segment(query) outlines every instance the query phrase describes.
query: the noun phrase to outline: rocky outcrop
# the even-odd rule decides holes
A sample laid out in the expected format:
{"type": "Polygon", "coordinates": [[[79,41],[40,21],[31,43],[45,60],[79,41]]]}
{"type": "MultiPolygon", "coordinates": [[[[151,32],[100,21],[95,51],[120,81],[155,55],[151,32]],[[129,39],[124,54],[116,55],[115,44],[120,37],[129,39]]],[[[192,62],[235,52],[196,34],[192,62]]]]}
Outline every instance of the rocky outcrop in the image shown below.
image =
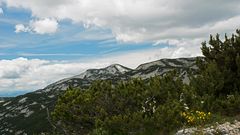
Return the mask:
{"type": "Polygon", "coordinates": [[[235,120],[233,123],[227,122],[226,122],[222,124],[215,123],[217,124],[216,125],[201,129],[197,128],[188,128],[180,130],[175,134],[178,135],[194,135],[198,134],[211,135],[240,135],[240,121],[235,120]]]}

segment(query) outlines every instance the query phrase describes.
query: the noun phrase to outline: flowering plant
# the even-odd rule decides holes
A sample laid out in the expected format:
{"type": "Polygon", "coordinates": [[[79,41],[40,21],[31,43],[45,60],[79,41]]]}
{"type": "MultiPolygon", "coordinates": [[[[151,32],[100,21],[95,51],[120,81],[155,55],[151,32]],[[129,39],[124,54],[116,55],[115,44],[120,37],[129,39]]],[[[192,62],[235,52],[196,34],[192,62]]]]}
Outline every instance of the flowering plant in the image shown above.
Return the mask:
{"type": "Polygon", "coordinates": [[[201,125],[203,124],[211,118],[211,114],[210,112],[206,112],[195,110],[197,111],[185,111],[181,113],[181,115],[185,121],[188,125],[201,125]]]}

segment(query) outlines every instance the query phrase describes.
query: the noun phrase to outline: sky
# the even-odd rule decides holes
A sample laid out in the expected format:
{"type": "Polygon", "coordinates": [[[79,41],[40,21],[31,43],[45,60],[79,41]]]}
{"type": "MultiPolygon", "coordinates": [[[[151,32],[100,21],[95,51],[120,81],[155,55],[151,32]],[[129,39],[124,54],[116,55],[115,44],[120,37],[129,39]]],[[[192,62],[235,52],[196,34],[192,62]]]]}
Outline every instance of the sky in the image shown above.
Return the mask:
{"type": "Polygon", "coordinates": [[[240,26],[240,0],[136,0],[0,0],[0,96],[14,96],[46,87],[48,85],[58,80],[75,75],[79,74],[90,68],[101,68],[113,64],[118,63],[131,68],[136,68],[139,64],[165,58],[192,57],[201,56],[201,43],[208,40],[210,34],[214,35],[218,33],[223,36],[226,32],[229,36],[236,31],[240,26]]]}

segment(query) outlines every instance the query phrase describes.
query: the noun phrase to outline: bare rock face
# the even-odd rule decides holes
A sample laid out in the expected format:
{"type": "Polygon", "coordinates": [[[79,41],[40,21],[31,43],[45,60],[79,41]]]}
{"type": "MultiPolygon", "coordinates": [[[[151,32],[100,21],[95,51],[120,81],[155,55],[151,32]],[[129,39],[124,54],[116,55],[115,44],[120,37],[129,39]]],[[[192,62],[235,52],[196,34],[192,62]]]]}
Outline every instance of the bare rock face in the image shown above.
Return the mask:
{"type": "Polygon", "coordinates": [[[191,128],[184,129],[180,130],[175,134],[178,135],[194,135],[200,133],[198,134],[211,135],[240,135],[240,121],[235,120],[233,123],[227,122],[226,122],[222,124],[220,124],[216,123],[216,126],[211,126],[203,129],[191,128]]]}
{"type": "Polygon", "coordinates": [[[52,130],[51,126],[48,120],[48,109],[50,113],[52,111],[57,100],[57,97],[63,93],[69,86],[76,88],[86,88],[90,86],[93,81],[98,80],[110,80],[114,82],[122,80],[126,80],[132,78],[138,78],[147,79],[154,76],[159,75],[163,75],[172,70],[176,70],[180,72],[180,76],[184,82],[188,83],[188,72],[196,69],[195,58],[180,58],[176,59],[163,59],[148,63],[142,64],[136,69],[131,69],[118,64],[114,64],[109,66],[105,68],[97,69],[90,69],[85,72],[75,76],[68,78],[66,78],[49,85],[42,89],[9,99],[4,98],[0,99],[0,135],[29,134],[39,134],[43,132],[47,132],[52,130]]]}

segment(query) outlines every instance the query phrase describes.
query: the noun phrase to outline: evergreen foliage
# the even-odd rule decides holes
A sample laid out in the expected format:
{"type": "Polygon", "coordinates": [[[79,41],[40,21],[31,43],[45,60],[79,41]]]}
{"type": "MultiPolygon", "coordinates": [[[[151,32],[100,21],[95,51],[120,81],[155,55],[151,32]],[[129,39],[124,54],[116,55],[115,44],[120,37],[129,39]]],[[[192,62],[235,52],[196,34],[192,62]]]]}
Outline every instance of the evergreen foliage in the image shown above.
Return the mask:
{"type": "Polygon", "coordinates": [[[68,89],[64,95],[60,96],[52,114],[53,118],[62,131],[67,134],[84,134],[101,135],[146,134],[169,134],[186,124],[186,121],[191,121],[187,124],[198,123],[204,123],[210,121],[210,115],[218,114],[227,115],[237,115],[240,111],[240,30],[237,30],[230,38],[226,36],[223,42],[217,33],[216,37],[210,36],[209,44],[202,42],[202,52],[205,58],[199,58],[197,62],[199,69],[198,74],[190,77],[190,84],[184,84],[180,78],[176,71],[172,72],[160,77],[159,76],[153,77],[147,80],[136,79],[132,79],[114,84],[110,81],[97,81],[91,85],[89,89],[68,89]],[[198,117],[202,118],[200,122],[194,122],[198,117]],[[209,112],[208,113],[209,117],[205,117],[205,112],[209,112]],[[191,117],[187,116],[191,114],[191,117]]]}
{"type": "Polygon", "coordinates": [[[151,132],[151,134],[168,133],[181,126],[181,118],[180,113],[183,109],[183,104],[178,101],[184,85],[181,80],[175,77],[175,73],[172,72],[162,78],[156,77],[151,78],[147,84],[144,80],[138,79],[133,79],[127,82],[121,82],[116,85],[112,85],[111,81],[96,81],[88,90],[69,89],[64,95],[60,97],[53,113],[53,118],[56,120],[60,120],[60,124],[69,134],[101,134],[98,132],[102,132],[105,134],[142,134],[151,132]]]}
{"type": "Polygon", "coordinates": [[[240,30],[236,30],[236,34],[233,34],[230,38],[225,35],[225,39],[223,42],[220,38],[219,34],[216,35],[216,37],[210,36],[209,45],[207,45],[205,41],[202,44],[202,52],[205,57],[204,56],[204,61],[202,61],[198,62],[198,67],[200,67],[201,76],[197,79],[201,80],[198,84],[206,84],[201,81],[205,81],[208,86],[206,86],[207,88],[207,92],[209,92],[209,94],[213,94],[218,96],[223,95],[232,94],[236,92],[240,92],[240,71],[239,73],[240,67],[240,30]],[[206,82],[211,82],[211,85],[210,83],[206,82]]]}
{"type": "Polygon", "coordinates": [[[206,44],[206,42],[202,43],[202,52],[205,57],[202,59],[198,59],[197,64],[199,68],[199,73],[196,77],[192,77],[190,85],[190,91],[194,91],[197,96],[199,100],[203,101],[205,102],[201,105],[196,104],[195,106],[200,107],[206,111],[212,111],[226,115],[237,115],[240,111],[240,106],[239,108],[240,98],[239,94],[240,92],[240,61],[240,30],[237,30],[235,35],[234,33],[230,38],[225,35],[225,41],[220,40],[220,37],[217,33],[216,37],[210,36],[209,44],[206,44]]]}

